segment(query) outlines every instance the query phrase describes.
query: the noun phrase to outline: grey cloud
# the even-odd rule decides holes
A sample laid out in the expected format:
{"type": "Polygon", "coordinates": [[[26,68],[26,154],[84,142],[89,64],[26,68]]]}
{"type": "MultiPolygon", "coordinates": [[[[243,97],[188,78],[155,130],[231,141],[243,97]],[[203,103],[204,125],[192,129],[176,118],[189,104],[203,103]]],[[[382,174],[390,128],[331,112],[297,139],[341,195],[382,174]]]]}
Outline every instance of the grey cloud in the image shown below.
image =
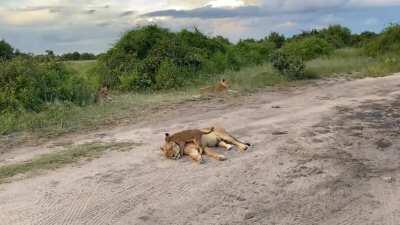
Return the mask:
{"type": "Polygon", "coordinates": [[[96,13],[96,10],[92,9],[91,10],[87,10],[86,9],[85,14],[92,14],[96,13]]]}
{"type": "Polygon", "coordinates": [[[111,25],[111,23],[107,22],[104,22],[96,24],[98,27],[106,27],[111,25]]]}
{"type": "Polygon", "coordinates": [[[319,0],[315,1],[308,0],[299,2],[300,1],[288,0],[269,0],[271,1],[266,1],[258,6],[246,6],[231,8],[228,7],[220,8],[208,6],[189,10],[173,10],[175,9],[156,11],[141,15],[141,17],[161,17],[184,18],[233,18],[238,17],[242,18],[263,17],[282,14],[304,13],[323,12],[327,12],[340,9],[344,9],[349,0],[336,0],[328,2],[319,0]]]}
{"type": "Polygon", "coordinates": [[[198,18],[221,18],[244,17],[261,17],[266,16],[266,11],[259,7],[255,6],[248,6],[233,8],[215,8],[208,6],[190,10],[164,10],[147,13],[142,15],[142,17],[163,17],[186,18],[191,18],[189,17],[198,18]]]}
{"type": "Polygon", "coordinates": [[[133,15],[135,14],[135,11],[126,11],[122,13],[121,12],[120,17],[123,17],[133,15]]]}
{"type": "Polygon", "coordinates": [[[38,6],[36,7],[26,7],[14,9],[15,11],[24,12],[31,12],[36,11],[49,10],[51,12],[58,12],[64,9],[66,7],[60,6],[38,6]]]}

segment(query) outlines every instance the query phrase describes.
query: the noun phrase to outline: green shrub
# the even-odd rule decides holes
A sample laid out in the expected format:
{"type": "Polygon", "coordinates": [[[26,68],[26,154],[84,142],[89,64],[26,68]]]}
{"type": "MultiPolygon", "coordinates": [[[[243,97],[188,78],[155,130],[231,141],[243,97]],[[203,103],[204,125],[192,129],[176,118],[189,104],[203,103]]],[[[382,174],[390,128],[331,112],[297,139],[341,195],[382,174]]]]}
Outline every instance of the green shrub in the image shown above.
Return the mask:
{"type": "Polygon", "coordinates": [[[77,105],[85,105],[92,101],[94,93],[94,88],[92,88],[84,78],[75,76],[61,63],[55,61],[43,62],[39,62],[31,57],[17,57],[11,60],[0,62],[0,85],[2,88],[0,91],[0,112],[7,111],[25,110],[40,111],[45,103],[59,101],[64,101],[71,102],[77,105]]]}
{"type": "Polygon", "coordinates": [[[277,48],[281,48],[285,42],[286,40],[285,36],[276,32],[273,32],[269,34],[267,38],[265,38],[265,41],[272,42],[275,46],[277,48]]]}
{"type": "Polygon", "coordinates": [[[368,43],[378,36],[378,34],[374,32],[368,31],[366,31],[359,34],[354,34],[352,37],[352,46],[357,47],[363,47],[367,45],[368,45],[368,43]]]}
{"type": "Polygon", "coordinates": [[[327,28],[321,29],[320,30],[314,29],[310,31],[304,31],[301,33],[293,36],[293,37],[287,40],[290,42],[294,40],[300,40],[309,38],[313,37],[322,39],[329,43],[332,47],[337,48],[341,48],[346,47],[351,45],[352,37],[351,31],[346,27],[344,27],[340,25],[331,25],[327,28]]]}
{"type": "Polygon", "coordinates": [[[105,54],[100,57],[97,68],[94,73],[99,77],[100,82],[104,82],[110,87],[115,89],[140,91],[145,90],[152,90],[172,88],[177,88],[183,85],[183,78],[187,81],[201,80],[206,74],[210,75],[220,74],[227,70],[237,70],[244,66],[251,65],[259,65],[267,61],[271,53],[275,48],[275,44],[271,41],[263,41],[259,42],[252,40],[245,40],[236,45],[232,45],[228,40],[221,37],[216,37],[212,38],[205,35],[196,29],[193,31],[183,30],[176,33],[171,32],[167,29],[152,25],[129,31],[123,35],[121,39],[105,54]]]}
{"type": "Polygon", "coordinates": [[[184,82],[188,80],[188,78],[185,78],[185,73],[178,68],[171,60],[166,59],[167,60],[162,61],[159,68],[155,76],[156,85],[156,89],[176,89],[182,86],[184,82]]]}
{"type": "Polygon", "coordinates": [[[314,59],[320,56],[327,55],[331,54],[334,50],[334,48],[325,40],[321,38],[315,37],[308,37],[308,38],[293,40],[289,42],[288,42],[283,46],[282,50],[288,55],[298,56],[299,57],[306,61],[314,59]]]}
{"type": "Polygon", "coordinates": [[[12,58],[14,54],[14,50],[11,45],[6,42],[7,41],[1,40],[0,43],[0,60],[5,59],[5,60],[10,59],[12,58]]]}
{"type": "Polygon", "coordinates": [[[306,78],[305,73],[305,65],[302,59],[296,56],[286,54],[286,53],[280,51],[276,51],[272,56],[271,63],[272,61],[272,66],[289,79],[293,80],[302,79],[306,78]]]}
{"type": "Polygon", "coordinates": [[[392,53],[400,54],[400,24],[393,24],[388,27],[376,38],[369,42],[365,48],[366,51],[369,56],[377,56],[392,53]]]}
{"type": "Polygon", "coordinates": [[[318,38],[319,37],[325,40],[332,46],[335,48],[341,48],[346,47],[351,45],[352,37],[352,35],[350,29],[346,27],[344,27],[340,25],[331,25],[327,28],[323,29],[319,32],[318,38]]]}

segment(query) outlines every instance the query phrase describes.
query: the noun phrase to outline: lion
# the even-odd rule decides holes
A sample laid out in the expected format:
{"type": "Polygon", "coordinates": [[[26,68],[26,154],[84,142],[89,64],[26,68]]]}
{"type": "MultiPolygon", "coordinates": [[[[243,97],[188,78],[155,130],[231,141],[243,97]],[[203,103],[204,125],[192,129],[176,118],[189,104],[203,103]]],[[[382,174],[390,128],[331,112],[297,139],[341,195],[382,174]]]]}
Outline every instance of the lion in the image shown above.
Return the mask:
{"type": "Polygon", "coordinates": [[[229,84],[228,80],[224,79],[221,79],[217,84],[210,86],[199,89],[202,94],[211,94],[222,93],[227,92],[229,88],[229,84]]]}
{"type": "Polygon", "coordinates": [[[112,100],[110,96],[109,98],[109,94],[108,87],[104,84],[103,84],[98,91],[96,95],[95,103],[96,101],[96,103],[100,103],[104,100],[106,101],[108,100],[112,100]]]}
{"type": "Polygon", "coordinates": [[[179,159],[185,155],[189,155],[194,161],[198,162],[202,162],[202,155],[204,154],[221,161],[226,160],[225,156],[217,153],[210,147],[221,147],[228,151],[232,149],[235,145],[240,151],[246,151],[251,144],[240,141],[228,133],[224,128],[220,127],[210,127],[212,128],[207,128],[195,130],[188,130],[179,132],[173,135],[166,133],[165,136],[165,144],[160,148],[165,157],[172,159],[179,159]]]}

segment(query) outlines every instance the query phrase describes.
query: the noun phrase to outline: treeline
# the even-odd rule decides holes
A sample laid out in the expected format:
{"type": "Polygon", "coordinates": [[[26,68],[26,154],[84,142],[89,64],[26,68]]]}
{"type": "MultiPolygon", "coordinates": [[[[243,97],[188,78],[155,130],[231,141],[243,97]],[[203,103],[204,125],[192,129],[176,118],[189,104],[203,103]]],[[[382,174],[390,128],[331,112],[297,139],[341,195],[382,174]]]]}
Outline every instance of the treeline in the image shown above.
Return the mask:
{"type": "Polygon", "coordinates": [[[174,32],[154,25],[143,27],[126,32],[114,46],[105,53],[99,56],[95,67],[90,72],[88,77],[77,76],[74,71],[66,67],[63,61],[74,60],[94,59],[94,55],[76,52],[57,56],[51,51],[47,51],[45,55],[24,54],[15,50],[6,41],[0,41],[0,121],[5,121],[1,117],[8,115],[18,116],[18,112],[29,111],[39,112],[44,110],[54,103],[85,105],[94,102],[94,97],[100,85],[106,85],[112,89],[124,91],[149,91],[167,89],[178,89],[188,83],[208,80],[227,70],[239,70],[244,67],[266,63],[271,63],[281,74],[289,79],[302,79],[307,78],[304,72],[306,61],[332,54],[336,49],[348,47],[356,47],[362,49],[365,54],[372,57],[390,54],[395,55],[400,55],[400,25],[394,24],[389,26],[381,33],[366,32],[359,34],[352,34],[348,28],[339,25],[335,25],[319,30],[306,31],[288,38],[278,33],[272,33],[259,40],[251,39],[242,40],[235,44],[221,36],[213,37],[206,36],[197,29],[193,31],[185,30],[174,32]]]}
{"type": "Polygon", "coordinates": [[[56,55],[53,50],[46,50],[46,54],[40,54],[36,55],[25,53],[23,53],[17,49],[15,49],[8,43],[4,40],[0,40],[0,59],[7,60],[11,59],[15,57],[22,56],[36,58],[41,61],[45,60],[52,59],[63,61],[69,61],[90,60],[95,60],[97,57],[97,55],[90,53],[85,53],[87,52],[81,53],[76,51],[71,53],[65,53],[60,55],[56,55]]]}
{"type": "Polygon", "coordinates": [[[39,60],[44,61],[48,60],[67,61],[73,61],[90,60],[94,60],[98,57],[94,54],[90,53],[81,53],[74,51],[76,52],[69,53],[65,53],[60,55],[56,55],[52,50],[46,50],[46,54],[31,56],[36,58],[39,60]]]}

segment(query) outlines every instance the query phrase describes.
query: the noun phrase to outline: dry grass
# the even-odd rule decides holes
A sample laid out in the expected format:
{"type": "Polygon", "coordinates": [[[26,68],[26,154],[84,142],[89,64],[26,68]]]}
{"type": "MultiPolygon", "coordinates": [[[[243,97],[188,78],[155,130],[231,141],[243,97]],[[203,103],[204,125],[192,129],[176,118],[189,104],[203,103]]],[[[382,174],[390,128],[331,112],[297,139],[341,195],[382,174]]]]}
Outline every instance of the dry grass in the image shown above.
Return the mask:
{"type": "Polygon", "coordinates": [[[92,159],[98,157],[106,151],[111,150],[125,149],[130,147],[133,143],[112,143],[108,144],[96,143],[91,143],[75,146],[70,147],[65,150],[58,152],[46,154],[38,156],[27,162],[18,163],[9,165],[1,166],[0,169],[0,183],[5,182],[10,178],[16,175],[20,174],[24,174],[29,172],[33,172],[47,170],[52,170],[57,169],[69,164],[79,162],[77,161],[92,159]]]}

